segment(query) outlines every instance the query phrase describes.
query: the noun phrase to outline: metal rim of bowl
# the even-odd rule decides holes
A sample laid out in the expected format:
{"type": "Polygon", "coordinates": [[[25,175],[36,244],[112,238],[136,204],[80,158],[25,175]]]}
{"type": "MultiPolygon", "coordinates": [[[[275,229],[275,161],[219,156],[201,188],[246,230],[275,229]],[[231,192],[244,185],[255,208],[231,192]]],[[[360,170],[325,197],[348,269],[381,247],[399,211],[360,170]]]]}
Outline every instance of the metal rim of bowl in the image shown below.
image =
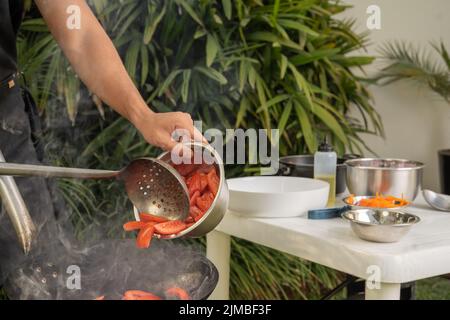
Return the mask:
{"type": "MultiPolygon", "coordinates": [[[[309,164],[303,164],[305,163],[299,164],[297,164],[286,161],[287,160],[297,158],[307,158],[314,157],[314,155],[292,155],[288,156],[285,156],[280,158],[279,161],[281,163],[284,165],[299,166],[309,167],[313,167],[314,165],[313,163],[309,164]]],[[[349,161],[342,158],[338,158],[338,160],[342,160],[343,162],[337,164],[337,167],[346,167],[345,162],[347,161],[349,161]]]]}
{"type": "MultiPolygon", "coordinates": [[[[207,212],[203,215],[201,219],[194,223],[193,225],[177,234],[173,235],[155,235],[156,238],[163,239],[173,239],[180,238],[184,236],[193,230],[201,224],[209,215],[211,213],[217,202],[219,197],[218,196],[221,192],[223,188],[223,182],[225,182],[225,173],[223,165],[221,157],[216,150],[209,145],[201,142],[189,142],[184,144],[190,147],[194,147],[196,146],[201,147],[208,150],[214,157],[215,161],[212,165],[216,164],[216,166],[219,170],[219,177],[220,181],[218,190],[214,200],[207,212]]],[[[170,152],[166,151],[157,157],[158,160],[160,160],[170,152]]]]}
{"type": "Polygon", "coordinates": [[[356,169],[373,170],[399,171],[410,171],[422,169],[425,167],[425,164],[421,162],[413,160],[402,159],[390,158],[360,158],[358,159],[352,159],[345,161],[345,165],[356,169]],[[364,165],[359,165],[356,163],[362,163],[366,161],[395,161],[399,162],[410,163],[414,165],[413,167],[401,167],[397,168],[391,167],[380,167],[364,165]]]}
{"type": "MultiPolygon", "coordinates": [[[[278,179],[282,178],[285,179],[290,179],[294,180],[294,179],[298,180],[298,179],[314,181],[315,183],[322,184],[321,188],[316,188],[308,190],[302,190],[302,192],[316,191],[321,190],[324,186],[328,185],[328,183],[323,181],[311,178],[291,176],[249,176],[245,177],[239,177],[227,179],[227,181],[231,181],[240,179],[251,178],[256,178],[254,179],[263,178],[278,179]]],[[[257,195],[264,196],[271,194],[279,195],[282,194],[290,194],[299,192],[301,191],[289,191],[269,192],[251,191],[233,190],[229,185],[229,191],[242,193],[243,194],[257,195]]]]}
{"type": "MultiPolygon", "coordinates": [[[[406,227],[414,225],[420,222],[421,220],[419,216],[410,213],[406,213],[394,210],[382,209],[390,212],[394,212],[398,213],[402,215],[408,215],[414,218],[414,221],[409,223],[393,224],[376,224],[365,222],[355,220],[348,217],[347,214],[353,212],[357,211],[362,209],[354,209],[356,210],[351,210],[343,213],[341,214],[341,218],[342,218],[352,223],[353,223],[370,226],[385,227],[406,227]]],[[[375,208],[368,208],[366,209],[371,209],[373,210],[375,208]]]]}

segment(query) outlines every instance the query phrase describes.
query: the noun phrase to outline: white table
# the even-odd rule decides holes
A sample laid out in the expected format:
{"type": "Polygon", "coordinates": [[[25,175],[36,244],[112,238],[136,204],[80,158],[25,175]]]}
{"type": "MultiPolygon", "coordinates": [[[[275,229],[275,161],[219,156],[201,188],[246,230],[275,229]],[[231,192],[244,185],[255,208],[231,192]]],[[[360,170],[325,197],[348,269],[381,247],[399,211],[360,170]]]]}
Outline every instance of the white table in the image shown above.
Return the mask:
{"type": "Polygon", "coordinates": [[[400,299],[400,284],[440,275],[450,273],[450,213],[436,211],[427,206],[421,194],[407,211],[419,216],[422,221],[414,227],[400,242],[388,244],[374,243],[359,239],[352,231],[348,222],[338,218],[330,220],[309,220],[305,217],[289,218],[247,218],[228,212],[217,228],[207,236],[207,256],[217,267],[220,275],[218,285],[210,299],[229,299],[230,235],[259,244],[329,267],[366,280],[366,299],[400,299]]]}

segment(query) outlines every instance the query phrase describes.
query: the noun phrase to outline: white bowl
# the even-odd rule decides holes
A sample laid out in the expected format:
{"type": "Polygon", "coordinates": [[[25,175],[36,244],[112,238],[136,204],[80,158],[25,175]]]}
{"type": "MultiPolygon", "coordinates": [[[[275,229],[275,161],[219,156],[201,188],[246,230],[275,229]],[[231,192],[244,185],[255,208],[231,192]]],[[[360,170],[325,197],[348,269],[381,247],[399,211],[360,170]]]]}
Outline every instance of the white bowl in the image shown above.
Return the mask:
{"type": "Polygon", "coordinates": [[[306,178],[293,177],[271,176],[264,176],[260,177],[250,177],[227,179],[230,195],[229,210],[237,214],[242,215],[256,217],[294,217],[303,215],[312,209],[320,209],[326,207],[329,191],[329,184],[323,181],[306,178]]]}

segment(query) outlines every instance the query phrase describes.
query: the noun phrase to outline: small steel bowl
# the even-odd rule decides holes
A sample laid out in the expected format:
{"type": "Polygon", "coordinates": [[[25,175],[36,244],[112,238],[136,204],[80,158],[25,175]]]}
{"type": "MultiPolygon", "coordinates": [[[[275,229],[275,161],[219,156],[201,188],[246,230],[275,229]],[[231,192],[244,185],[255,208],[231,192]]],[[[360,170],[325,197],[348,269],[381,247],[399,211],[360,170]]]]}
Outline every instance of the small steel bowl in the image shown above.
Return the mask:
{"type": "Polygon", "coordinates": [[[348,211],[342,214],[342,218],[350,221],[351,228],[358,237],[364,240],[382,243],[390,243],[399,241],[403,236],[407,234],[412,226],[420,221],[419,217],[415,215],[394,210],[380,209],[359,209],[348,211]]]}
{"type": "Polygon", "coordinates": [[[360,195],[374,196],[379,193],[405,199],[412,202],[416,197],[421,187],[424,164],[420,162],[400,159],[379,159],[366,158],[362,159],[356,159],[345,161],[347,167],[346,174],[346,181],[348,189],[351,194],[360,195]]]}
{"type": "Polygon", "coordinates": [[[406,205],[401,206],[401,205],[389,208],[378,208],[361,206],[354,204],[357,203],[361,200],[366,199],[376,198],[376,196],[356,196],[350,197],[352,196],[348,196],[343,199],[343,201],[346,205],[350,206],[354,209],[371,209],[390,210],[396,210],[403,209],[408,206],[409,206],[411,202],[410,202],[406,205]],[[351,198],[355,199],[353,203],[349,201],[350,199],[351,198]]]}

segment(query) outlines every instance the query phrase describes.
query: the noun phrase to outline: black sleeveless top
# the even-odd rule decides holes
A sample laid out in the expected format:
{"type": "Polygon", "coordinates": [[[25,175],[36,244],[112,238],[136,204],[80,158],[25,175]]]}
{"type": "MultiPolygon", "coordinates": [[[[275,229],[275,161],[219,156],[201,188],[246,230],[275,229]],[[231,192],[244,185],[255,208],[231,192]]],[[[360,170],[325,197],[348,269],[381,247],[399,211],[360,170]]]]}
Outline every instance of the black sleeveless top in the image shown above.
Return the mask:
{"type": "Polygon", "coordinates": [[[17,63],[16,40],[17,33],[22,19],[23,7],[23,0],[0,0],[0,81],[17,71],[17,63]]]}

